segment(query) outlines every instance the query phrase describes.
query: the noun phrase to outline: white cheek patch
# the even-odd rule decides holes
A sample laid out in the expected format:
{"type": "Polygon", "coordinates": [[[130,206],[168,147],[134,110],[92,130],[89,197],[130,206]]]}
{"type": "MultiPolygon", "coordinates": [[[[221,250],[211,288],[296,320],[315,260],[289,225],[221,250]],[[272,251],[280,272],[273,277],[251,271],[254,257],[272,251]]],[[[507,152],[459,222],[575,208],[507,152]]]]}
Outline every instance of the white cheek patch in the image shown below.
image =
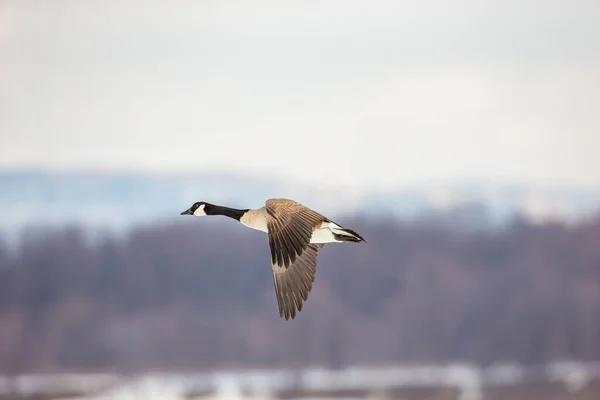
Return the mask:
{"type": "Polygon", "coordinates": [[[204,210],[205,205],[203,204],[202,204],[194,211],[193,215],[196,216],[205,216],[207,215],[204,210]]]}

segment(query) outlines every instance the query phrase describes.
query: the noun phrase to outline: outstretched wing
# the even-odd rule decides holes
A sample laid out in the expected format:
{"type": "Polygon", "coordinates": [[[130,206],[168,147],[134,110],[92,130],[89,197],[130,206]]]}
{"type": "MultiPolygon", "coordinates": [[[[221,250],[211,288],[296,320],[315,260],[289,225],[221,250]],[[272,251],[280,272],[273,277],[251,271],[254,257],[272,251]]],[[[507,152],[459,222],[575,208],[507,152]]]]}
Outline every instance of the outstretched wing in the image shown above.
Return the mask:
{"type": "Polygon", "coordinates": [[[270,199],[266,201],[267,221],[269,244],[271,251],[272,263],[287,268],[296,261],[296,258],[300,256],[310,243],[313,229],[328,219],[316,212],[307,208],[300,204],[291,200],[283,199],[270,199]]]}
{"type": "Polygon", "coordinates": [[[290,316],[293,320],[297,312],[300,312],[312,288],[316,272],[316,260],[318,252],[325,244],[309,244],[305,250],[296,259],[288,268],[272,263],[273,280],[280,314],[279,316],[288,320],[290,316]]]}

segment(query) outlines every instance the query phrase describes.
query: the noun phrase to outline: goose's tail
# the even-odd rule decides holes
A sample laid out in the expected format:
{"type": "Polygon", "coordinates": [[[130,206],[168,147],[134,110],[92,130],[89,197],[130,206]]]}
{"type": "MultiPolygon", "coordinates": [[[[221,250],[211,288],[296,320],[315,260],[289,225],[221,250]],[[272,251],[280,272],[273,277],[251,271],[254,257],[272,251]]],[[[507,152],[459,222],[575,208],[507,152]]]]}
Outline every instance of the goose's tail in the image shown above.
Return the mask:
{"type": "Polygon", "coordinates": [[[336,240],[347,242],[367,242],[364,238],[356,232],[350,229],[344,228],[336,228],[332,230],[334,236],[336,240]]]}

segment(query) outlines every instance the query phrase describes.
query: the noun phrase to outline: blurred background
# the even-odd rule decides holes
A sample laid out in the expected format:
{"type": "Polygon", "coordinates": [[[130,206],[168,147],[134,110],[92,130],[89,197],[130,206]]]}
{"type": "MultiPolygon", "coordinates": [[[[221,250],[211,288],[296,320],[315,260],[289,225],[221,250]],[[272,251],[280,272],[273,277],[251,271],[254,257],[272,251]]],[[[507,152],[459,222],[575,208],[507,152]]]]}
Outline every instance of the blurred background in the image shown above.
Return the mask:
{"type": "Polygon", "coordinates": [[[0,380],[0,399],[115,398],[282,398],[521,399],[600,399],[600,2],[590,0],[328,1],[104,1],[100,2],[5,0],[0,1],[0,380]],[[270,269],[267,237],[226,218],[184,218],[178,214],[198,200],[240,208],[260,207],[268,197],[290,197],[363,234],[368,244],[327,246],[320,252],[316,281],[303,311],[291,322],[279,318],[270,269]]]}

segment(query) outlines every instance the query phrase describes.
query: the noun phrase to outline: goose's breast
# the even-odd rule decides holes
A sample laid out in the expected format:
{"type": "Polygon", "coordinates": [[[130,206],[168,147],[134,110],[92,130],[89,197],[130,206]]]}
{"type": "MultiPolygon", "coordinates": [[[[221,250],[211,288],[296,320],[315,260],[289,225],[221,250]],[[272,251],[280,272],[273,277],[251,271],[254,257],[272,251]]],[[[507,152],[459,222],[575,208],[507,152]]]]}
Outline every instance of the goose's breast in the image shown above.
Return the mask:
{"type": "Polygon", "coordinates": [[[263,208],[255,210],[250,210],[243,215],[240,219],[240,222],[244,225],[252,229],[259,230],[259,231],[268,232],[266,210],[263,208]]]}

